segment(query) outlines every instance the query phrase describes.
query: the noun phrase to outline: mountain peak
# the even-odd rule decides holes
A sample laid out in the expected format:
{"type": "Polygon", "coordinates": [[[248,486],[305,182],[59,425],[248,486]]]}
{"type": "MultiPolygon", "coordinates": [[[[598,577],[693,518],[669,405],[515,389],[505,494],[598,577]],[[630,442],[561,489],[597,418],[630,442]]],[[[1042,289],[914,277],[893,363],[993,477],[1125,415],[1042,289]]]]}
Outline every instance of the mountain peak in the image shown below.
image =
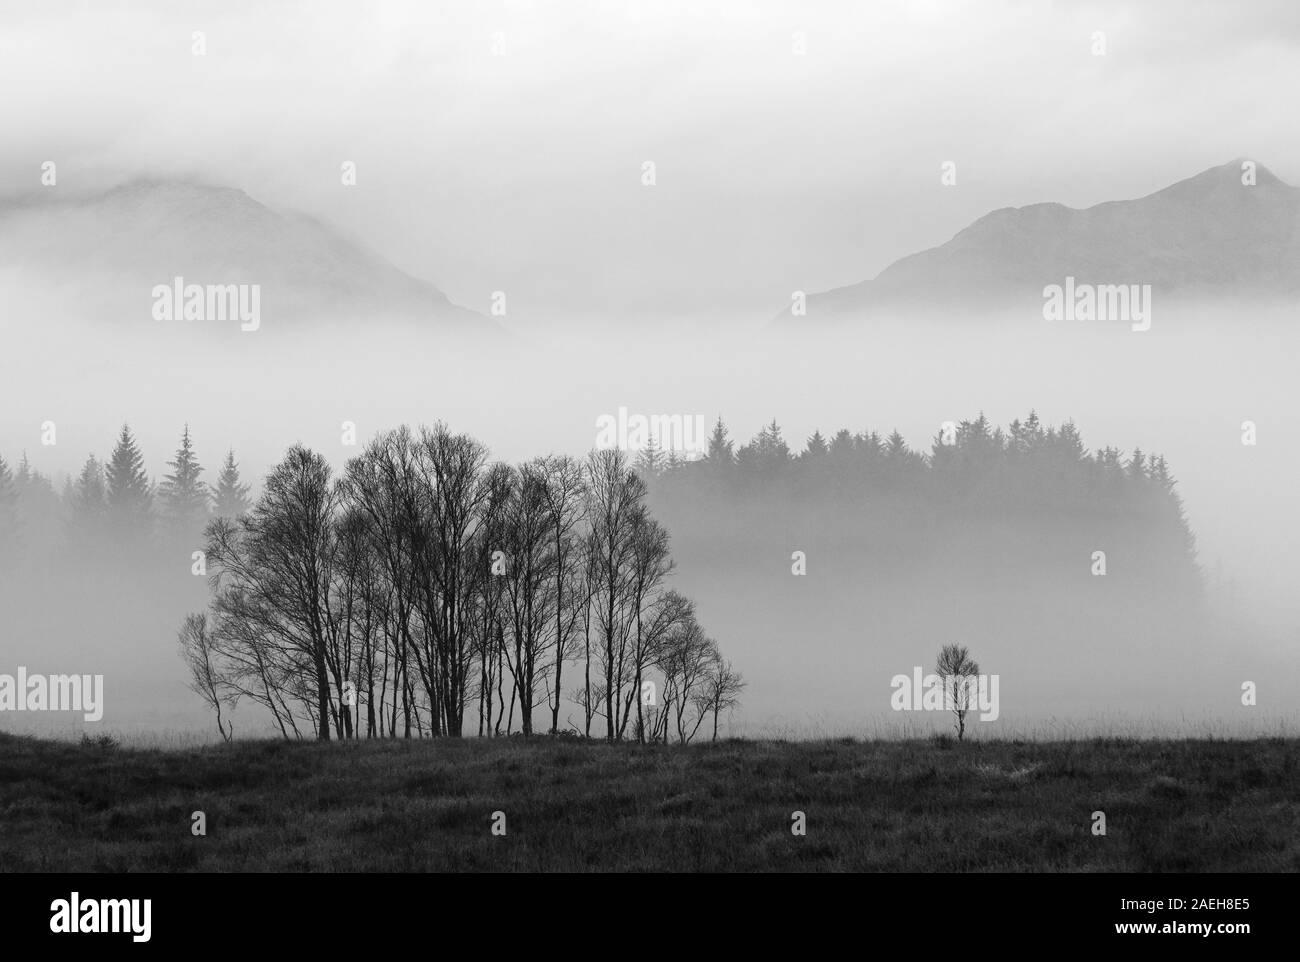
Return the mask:
{"type": "Polygon", "coordinates": [[[1162,296],[1190,292],[1264,298],[1300,293],[1300,190],[1287,184],[1258,162],[1242,156],[1137,199],[1109,201],[1079,210],[1055,202],[1003,208],[980,217],[945,244],[901,258],[871,280],[809,297],[808,317],[861,315],[886,306],[893,309],[977,299],[1030,306],[1041,301],[1043,287],[1074,277],[1081,284],[1148,284],[1162,296]]]}
{"type": "Polygon", "coordinates": [[[94,193],[49,190],[0,209],[0,260],[61,287],[79,285],[95,290],[135,292],[180,277],[197,284],[255,284],[263,287],[267,304],[279,310],[281,318],[309,321],[332,318],[354,322],[386,318],[495,327],[479,314],[455,306],[432,284],[402,271],[378,254],[309,215],[275,211],[239,189],[190,179],[143,176],[94,193]]]}
{"type": "Polygon", "coordinates": [[[1277,188],[1285,190],[1295,190],[1262,164],[1249,158],[1240,157],[1224,164],[1212,167],[1146,196],[1153,197],[1168,195],[1192,198],[1198,194],[1209,195],[1235,192],[1239,189],[1253,186],[1267,190],[1277,188]],[[1253,184],[1247,182],[1248,177],[1253,177],[1253,184]]]}

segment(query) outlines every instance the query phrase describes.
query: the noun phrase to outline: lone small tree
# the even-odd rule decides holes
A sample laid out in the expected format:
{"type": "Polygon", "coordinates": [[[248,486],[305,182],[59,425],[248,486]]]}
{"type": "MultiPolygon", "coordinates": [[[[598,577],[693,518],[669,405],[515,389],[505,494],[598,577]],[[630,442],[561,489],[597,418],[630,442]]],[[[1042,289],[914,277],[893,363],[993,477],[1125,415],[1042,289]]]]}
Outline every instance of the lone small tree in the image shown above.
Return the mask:
{"type": "Polygon", "coordinates": [[[960,742],[964,738],[965,718],[971,706],[971,688],[976,682],[976,677],[980,671],[979,666],[970,656],[969,650],[964,646],[949,644],[942,647],[939,653],[936,666],[936,673],[942,681],[946,702],[956,717],[955,727],[960,742]]]}
{"type": "Polygon", "coordinates": [[[720,657],[715,657],[705,676],[701,691],[695,696],[701,713],[711,713],[713,718],[712,741],[717,742],[718,721],[721,712],[731,710],[739,704],[739,697],[747,684],[740,673],[733,670],[731,664],[720,657]]]}
{"type": "Polygon", "coordinates": [[[178,636],[180,651],[191,673],[190,690],[200,695],[215,712],[218,729],[226,742],[231,742],[233,735],[233,726],[229,721],[223,724],[222,705],[230,700],[226,688],[226,680],[216,662],[213,637],[209,629],[206,615],[202,613],[189,614],[184,620],[178,636]]]}

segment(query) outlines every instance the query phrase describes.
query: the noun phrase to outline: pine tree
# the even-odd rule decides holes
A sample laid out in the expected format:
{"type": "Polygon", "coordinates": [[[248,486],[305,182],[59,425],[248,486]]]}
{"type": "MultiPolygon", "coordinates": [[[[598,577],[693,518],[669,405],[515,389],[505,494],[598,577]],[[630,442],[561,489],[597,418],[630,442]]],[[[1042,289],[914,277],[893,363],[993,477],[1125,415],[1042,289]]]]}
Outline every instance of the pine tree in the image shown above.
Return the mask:
{"type": "Polygon", "coordinates": [[[70,488],[65,495],[71,513],[72,533],[73,537],[99,538],[103,533],[107,507],[107,492],[104,467],[92,453],[87,459],[75,483],[70,482],[70,488]]]}
{"type": "Polygon", "coordinates": [[[655,437],[651,436],[646,445],[639,455],[634,466],[644,479],[649,480],[655,478],[665,469],[665,455],[655,437]]]}
{"type": "Polygon", "coordinates": [[[173,461],[167,462],[173,473],[165,476],[160,491],[165,516],[172,527],[182,532],[191,532],[200,526],[206,518],[208,512],[210,497],[207,486],[199,477],[204,470],[194,453],[189,430],[186,424],[180,447],[173,461]]]}
{"type": "Polygon", "coordinates": [[[1194,563],[1197,555],[1196,540],[1185,512],[1182,498],[1175,489],[1177,482],[1170,472],[1166,459],[1162,456],[1150,458],[1149,477],[1164,502],[1165,508],[1171,517],[1181,543],[1181,547],[1186,557],[1194,563]]]}
{"type": "Polygon", "coordinates": [[[1064,463],[1073,466],[1082,460],[1086,455],[1085,449],[1077,428],[1071,420],[1067,420],[1058,430],[1056,436],[1056,448],[1058,455],[1064,463]]]}
{"type": "Polygon", "coordinates": [[[143,536],[150,517],[152,495],[142,456],[128,426],[124,425],[105,471],[107,482],[107,498],[110,524],[118,535],[137,537],[143,536]]]}
{"type": "Polygon", "coordinates": [[[1150,467],[1149,476],[1154,485],[1164,494],[1179,497],[1174,492],[1175,481],[1169,471],[1166,459],[1162,456],[1154,456],[1149,460],[1150,467]]]}
{"type": "Polygon", "coordinates": [[[1140,481],[1145,481],[1147,478],[1147,470],[1146,457],[1140,448],[1135,448],[1127,467],[1127,475],[1131,480],[1140,481]]]}
{"type": "Polygon", "coordinates": [[[881,467],[888,486],[895,488],[911,484],[920,478],[927,469],[926,459],[923,455],[910,449],[902,435],[895,429],[885,441],[882,451],[883,457],[881,467]]]}
{"type": "Polygon", "coordinates": [[[982,410],[975,422],[963,422],[959,438],[959,444],[967,450],[969,459],[978,463],[989,461],[995,454],[1001,451],[995,451],[991,424],[982,410]]]}
{"type": "Polygon", "coordinates": [[[730,467],[735,461],[732,442],[729,438],[721,416],[719,416],[708,442],[708,447],[705,459],[712,467],[730,467]]]}
{"type": "Polygon", "coordinates": [[[1112,488],[1122,483],[1124,476],[1124,470],[1120,451],[1111,445],[1098,450],[1095,461],[1097,473],[1102,482],[1112,488]]]}
{"type": "Polygon", "coordinates": [[[805,458],[815,459],[825,455],[828,451],[828,445],[818,429],[808,440],[804,456],[805,458]]]}
{"type": "Polygon", "coordinates": [[[49,510],[52,505],[57,507],[58,499],[50,479],[31,468],[25,451],[14,479],[17,508],[21,516],[25,515],[30,507],[39,506],[39,510],[49,510]]]}
{"type": "Polygon", "coordinates": [[[740,447],[736,454],[736,464],[740,475],[752,478],[770,478],[775,476],[790,463],[790,450],[781,435],[781,430],[774,419],[770,424],[764,426],[751,442],[740,447]]]}
{"type": "Polygon", "coordinates": [[[884,445],[878,432],[873,431],[869,433],[863,432],[854,436],[854,448],[864,463],[873,464],[881,458],[884,451],[884,445]]]}
{"type": "MultiPolygon", "coordinates": [[[[964,428],[969,422],[962,422],[951,437],[947,437],[948,428],[941,425],[931,440],[931,449],[929,455],[929,466],[938,475],[948,479],[947,483],[951,483],[951,479],[960,469],[963,459],[961,448],[964,428]]],[[[889,440],[889,448],[885,451],[893,464],[901,463],[900,458],[905,459],[907,448],[902,438],[896,430],[889,440]],[[899,440],[895,444],[895,435],[899,440]]]]}
{"type": "Polygon", "coordinates": [[[32,469],[25,451],[14,478],[15,495],[15,519],[17,539],[23,551],[33,557],[37,554],[47,554],[57,549],[66,533],[64,504],[60,499],[48,477],[32,469]]]}
{"type": "Polygon", "coordinates": [[[7,506],[12,505],[17,496],[17,490],[12,473],[4,459],[0,455],[0,510],[7,506]]]}
{"type": "Polygon", "coordinates": [[[1010,449],[1016,456],[1026,456],[1034,453],[1040,448],[1044,440],[1044,433],[1036,411],[1031,410],[1027,419],[1023,423],[1018,419],[1011,422],[1010,427],[1010,449]]]}
{"type": "Polygon", "coordinates": [[[789,449],[781,434],[781,430],[775,419],[768,426],[764,427],[759,436],[758,443],[759,452],[765,466],[770,470],[782,467],[791,459],[789,449]]]}
{"type": "Polygon", "coordinates": [[[1,456],[0,458],[0,555],[6,554],[6,549],[13,544],[17,529],[16,505],[18,492],[11,470],[1,456]]]}
{"type": "Polygon", "coordinates": [[[219,476],[215,496],[215,514],[220,517],[235,519],[247,512],[251,505],[248,485],[240,483],[240,476],[237,463],[234,458],[233,450],[229,450],[219,476]]]}
{"type": "Polygon", "coordinates": [[[905,461],[910,452],[902,435],[895,429],[887,439],[884,451],[885,457],[892,461],[905,461]]]}

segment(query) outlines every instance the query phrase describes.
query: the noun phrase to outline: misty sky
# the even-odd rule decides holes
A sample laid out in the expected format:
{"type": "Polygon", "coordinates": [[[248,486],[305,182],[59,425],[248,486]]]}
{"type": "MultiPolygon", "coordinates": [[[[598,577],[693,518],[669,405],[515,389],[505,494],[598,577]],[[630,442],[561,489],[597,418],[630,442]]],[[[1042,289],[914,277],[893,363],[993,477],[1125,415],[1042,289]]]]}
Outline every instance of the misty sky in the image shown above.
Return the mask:
{"type": "Polygon", "coordinates": [[[938,244],[988,210],[1052,199],[1076,206],[1144,194],[1240,155],[1258,159],[1289,183],[1300,183],[1294,92],[1300,88],[1300,7],[1293,3],[880,3],[305,3],[0,3],[0,195],[33,188],[45,159],[59,163],[60,188],[94,189],[140,174],[191,176],[239,187],[273,206],[301,208],[352,231],[411,273],[433,280],[456,301],[485,311],[492,290],[506,289],[516,307],[597,316],[730,311],[769,317],[795,289],[818,290],[866,279],[903,254],[938,244]],[[339,163],[358,163],[358,189],[340,188],[339,163]],[[958,163],[957,189],[940,186],[940,164],[958,163]],[[657,166],[657,186],[641,186],[641,163],[657,166]],[[194,30],[206,33],[207,55],[190,53],[194,30]],[[1105,31],[1107,56],[1091,55],[1096,30],[1105,31]],[[806,34],[807,55],[792,54],[794,32],[806,34]],[[495,34],[503,34],[505,56],[493,55],[495,34]]]}
{"type": "MultiPolygon", "coordinates": [[[[1150,334],[1030,324],[1007,330],[963,316],[928,325],[906,315],[846,332],[793,327],[779,336],[762,327],[798,290],[819,291],[868,279],[899,257],[941,243],[990,210],[1053,200],[1077,207],[1144,195],[1240,156],[1299,185],[1300,4],[1291,1],[1234,3],[671,2],[79,3],[0,1],[0,201],[39,192],[42,162],[58,163],[58,195],[92,192],[142,176],[188,178],[242,189],[273,208],[304,210],[358,238],[460,303],[486,314],[493,290],[509,293],[511,343],[456,353],[437,332],[353,324],[201,341],[141,316],[109,317],[92,297],[20,283],[23,268],[0,262],[0,454],[62,480],[92,453],[106,458],[122,423],[131,423],[155,479],[188,424],[211,483],[223,452],[233,446],[254,485],[296,440],[341,465],[358,451],[341,440],[340,425],[353,422],[363,443],[382,429],[443,419],[512,462],[555,451],[581,455],[597,443],[597,420],[620,409],[725,419],[740,443],[777,418],[795,450],[815,431],[896,429],[923,451],[942,422],[986,415],[1000,426],[1035,409],[1047,424],[1075,418],[1086,443],[1168,456],[1207,570],[1241,582],[1240,607],[1269,630],[1210,639],[1230,665],[1294,692],[1297,554],[1295,370],[1300,358],[1291,305],[1276,305],[1278,325],[1242,316],[1237,304],[1205,305],[1204,316],[1161,315],[1150,334]],[[1259,422],[1259,446],[1241,444],[1244,420],[1259,422]],[[341,186],[342,162],[358,164],[358,186],[341,186]],[[957,164],[957,186],[940,184],[944,162],[957,164]],[[58,423],[58,445],[42,443],[45,420],[58,423]],[[656,164],[657,186],[642,186],[643,162],[656,164]],[[1093,56],[1094,32],[1105,32],[1106,56],[1093,56]],[[205,33],[206,55],[193,55],[193,31],[205,33]]],[[[709,623],[753,680],[751,720],[800,709],[836,689],[855,713],[854,674],[790,656],[799,608],[701,552],[682,563],[709,623]]],[[[0,667],[14,663],[13,647],[43,633],[79,651],[85,615],[52,584],[12,591],[26,620],[0,640],[0,667]]],[[[169,597],[150,628],[123,621],[117,632],[187,701],[171,646],[183,599],[169,597]]],[[[850,616],[830,615],[818,645],[875,659],[850,616]]],[[[812,600],[857,597],[852,571],[812,600]]],[[[783,584],[793,541],[771,548],[783,584]]],[[[1065,673],[1091,654],[1079,649],[1048,666],[1065,673]]],[[[139,608],[127,585],[113,603],[139,608]]],[[[108,659],[114,638],[95,636],[108,659]]]]}

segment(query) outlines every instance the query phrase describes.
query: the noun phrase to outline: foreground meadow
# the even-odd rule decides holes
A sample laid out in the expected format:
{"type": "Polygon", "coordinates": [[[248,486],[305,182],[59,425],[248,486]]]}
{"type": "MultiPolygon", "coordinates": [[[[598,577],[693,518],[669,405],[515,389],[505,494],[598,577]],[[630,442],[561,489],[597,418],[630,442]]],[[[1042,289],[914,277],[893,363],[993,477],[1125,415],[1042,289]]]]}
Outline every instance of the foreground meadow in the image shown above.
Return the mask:
{"type": "Polygon", "coordinates": [[[563,739],[431,740],[316,744],[256,741],[187,749],[131,749],[103,742],[56,742],[0,734],[0,869],[10,871],[719,871],[1224,871],[1300,871],[1300,766],[1296,739],[1147,741],[1111,739],[1060,742],[838,741],[804,742],[734,741],[686,746],[643,746],[563,739]],[[1096,811],[1105,812],[1106,835],[1092,833],[1096,811]],[[206,836],[192,834],[196,811],[205,815],[206,836]],[[801,811],[807,834],[793,834],[801,811]]]}

